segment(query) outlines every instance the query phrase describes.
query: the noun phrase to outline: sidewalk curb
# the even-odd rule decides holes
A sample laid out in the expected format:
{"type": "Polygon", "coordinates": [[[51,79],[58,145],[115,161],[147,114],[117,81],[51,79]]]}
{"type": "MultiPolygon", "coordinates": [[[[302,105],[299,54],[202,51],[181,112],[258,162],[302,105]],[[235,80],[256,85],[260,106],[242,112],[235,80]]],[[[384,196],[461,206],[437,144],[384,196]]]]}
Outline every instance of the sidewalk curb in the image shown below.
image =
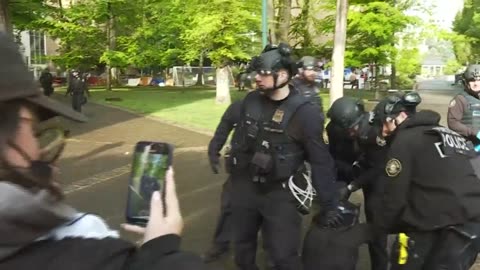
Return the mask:
{"type": "Polygon", "coordinates": [[[167,120],[157,116],[149,115],[145,114],[123,107],[110,104],[107,104],[94,101],[88,101],[91,103],[109,108],[115,109],[148,119],[159,122],[160,123],[172,126],[192,132],[193,132],[208,136],[213,137],[214,133],[214,132],[199,128],[193,128],[183,124],[181,124],[177,122],[167,120]]]}

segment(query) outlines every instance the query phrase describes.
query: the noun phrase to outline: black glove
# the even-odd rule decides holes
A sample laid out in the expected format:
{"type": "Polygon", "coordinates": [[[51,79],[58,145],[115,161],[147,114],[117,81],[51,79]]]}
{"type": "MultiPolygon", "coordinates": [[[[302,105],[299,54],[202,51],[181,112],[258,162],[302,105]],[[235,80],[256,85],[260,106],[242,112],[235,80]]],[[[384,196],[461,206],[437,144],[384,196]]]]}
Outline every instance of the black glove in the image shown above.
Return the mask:
{"type": "Polygon", "coordinates": [[[329,228],[334,229],[339,228],[343,226],[343,218],[340,212],[336,208],[317,214],[313,219],[314,221],[319,227],[324,228],[329,228]]]}
{"type": "Polygon", "coordinates": [[[219,155],[215,153],[213,154],[209,154],[209,159],[211,168],[214,174],[218,174],[219,172],[220,163],[219,162],[219,155]]]}
{"type": "Polygon", "coordinates": [[[358,178],[364,170],[359,161],[355,161],[352,165],[352,177],[354,178],[358,178]]]}

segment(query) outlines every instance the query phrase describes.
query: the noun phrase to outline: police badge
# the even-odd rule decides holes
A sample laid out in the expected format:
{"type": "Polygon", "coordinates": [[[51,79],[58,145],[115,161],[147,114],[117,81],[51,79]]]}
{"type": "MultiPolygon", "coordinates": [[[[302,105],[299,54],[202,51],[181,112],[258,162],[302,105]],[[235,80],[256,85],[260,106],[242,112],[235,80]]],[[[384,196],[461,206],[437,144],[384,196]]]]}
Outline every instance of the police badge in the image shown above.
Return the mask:
{"type": "Polygon", "coordinates": [[[401,162],[397,159],[390,159],[387,163],[385,169],[386,172],[389,177],[395,177],[401,172],[402,168],[401,162]]]}
{"type": "Polygon", "coordinates": [[[272,118],[272,122],[273,121],[277,123],[281,123],[283,119],[284,115],[284,111],[282,110],[277,109],[274,114],[272,118]]]}

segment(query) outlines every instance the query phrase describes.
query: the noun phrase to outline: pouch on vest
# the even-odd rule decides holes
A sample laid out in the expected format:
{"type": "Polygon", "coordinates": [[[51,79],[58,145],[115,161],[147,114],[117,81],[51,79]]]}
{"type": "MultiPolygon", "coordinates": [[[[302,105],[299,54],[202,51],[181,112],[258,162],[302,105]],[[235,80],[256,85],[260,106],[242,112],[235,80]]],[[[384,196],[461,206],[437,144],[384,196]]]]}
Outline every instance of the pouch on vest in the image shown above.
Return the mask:
{"type": "Polygon", "coordinates": [[[256,152],[253,157],[251,161],[252,165],[254,165],[256,173],[257,174],[267,174],[271,172],[273,165],[273,161],[271,155],[264,153],[260,152],[256,152]]]}

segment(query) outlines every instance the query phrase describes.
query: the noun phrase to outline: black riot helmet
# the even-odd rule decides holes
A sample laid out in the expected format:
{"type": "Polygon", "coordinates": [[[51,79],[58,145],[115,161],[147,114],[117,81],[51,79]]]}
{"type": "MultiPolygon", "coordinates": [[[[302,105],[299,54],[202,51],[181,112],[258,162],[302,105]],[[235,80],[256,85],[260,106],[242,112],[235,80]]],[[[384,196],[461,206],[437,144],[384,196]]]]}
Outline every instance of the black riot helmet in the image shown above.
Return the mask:
{"type": "Polygon", "coordinates": [[[296,74],[297,70],[296,65],[291,56],[292,51],[289,45],[281,42],[278,46],[274,45],[267,45],[259,56],[253,58],[251,63],[252,69],[256,71],[259,75],[272,75],[274,80],[274,87],[271,89],[266,89],[263,91],[272,91],[283,87],[288,84],[292,77],[296,74]],[[282,69],[286,69],[289,74],[288,80],[280,85],[277,86],[278,73],[277,72],[282,69]]]}
{"type": "Polygon", "coordinates": [[[373,111],[373,116],[371,120],[372,124],[380,126],[384,123],[389,119],[395,119],[401,112],[405,112],[409,115],[413,115],[416,111],[416,107],[420,104],[422,100],[420,96],[417,92],[409,92],[411,93],[392,95],[388,96],[379,102],[375,107],[373,111]]]}
{"type": "Polygon", "coordinates": [[[317,64],[317,60],[314,57],[310,56],[305,56],[300,59],[301,60],[297,63],[297,67],[302,69],[305,70],[313,70],[315,69],[317,64]]]}
{"type": "Polygon", "coordinates": [[[359,99],[354,98],[350,97],[341,97],[335,101],[327,112],[327,116],[336,124],[345,129],[349,129],[357,125],[365,114],[365,110],[363,102],[359,99]]]}
{"type": "Polygon", "coordinates": [[[478,64],[473,64],[468,66],[463,75],[463,79],[465,90],[471,94],[478,96],[478,93],[477,93],[470,88],[469,82],[476,81],[480,81],[480,65],[478,64]]]}

